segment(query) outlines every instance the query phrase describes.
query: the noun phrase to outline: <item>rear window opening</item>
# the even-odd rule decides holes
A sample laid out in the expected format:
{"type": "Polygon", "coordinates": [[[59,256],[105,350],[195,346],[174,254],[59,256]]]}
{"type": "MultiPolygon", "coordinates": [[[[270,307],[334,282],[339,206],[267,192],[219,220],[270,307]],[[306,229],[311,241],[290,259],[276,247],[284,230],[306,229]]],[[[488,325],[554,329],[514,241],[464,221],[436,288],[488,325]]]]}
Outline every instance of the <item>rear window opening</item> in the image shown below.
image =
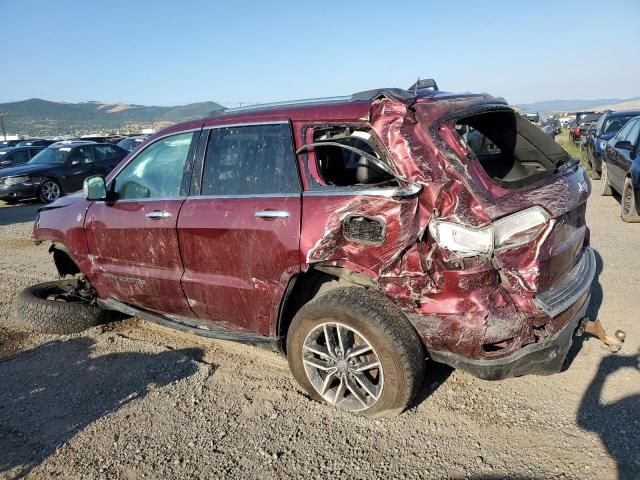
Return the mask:
{"type": "Polygon", "coordinates": [[[364,154],[370,155],[378,159],[383,163],[388,164],[386,157],[374,138],[369,132],[345,126],[333,126],[314,130],[313,139],[317,170],[325,184],[338,187],[364,185],[371,187],[380,187],[397,186],[398,182],[394,177],[379,167],[364,154]],[[318,145],[324,142],[332,142],[334,145],[318,145]],[[344,148],[339,145],[344,145],[351,148],[344,148]]]}
{"type": "Polygon", "coordinates": [[[570,156],[550,137],[528,120],[511,110],[499,110],[479,113],[459,119],[456,123],[455,129],[468,148],[477,159],[484,170],[493,181],[507,188],[518,188],[535,182],[553,173],[558,165],[570,160],[570,156]]]}

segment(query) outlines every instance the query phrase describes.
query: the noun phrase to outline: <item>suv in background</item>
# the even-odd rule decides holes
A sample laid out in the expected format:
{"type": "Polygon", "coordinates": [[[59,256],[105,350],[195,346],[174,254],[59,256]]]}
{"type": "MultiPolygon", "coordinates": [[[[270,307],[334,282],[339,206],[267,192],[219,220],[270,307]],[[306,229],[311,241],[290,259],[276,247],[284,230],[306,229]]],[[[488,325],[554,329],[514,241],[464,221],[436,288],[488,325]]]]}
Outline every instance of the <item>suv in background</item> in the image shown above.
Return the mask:
{"type": "Polygon", "coordinates": [[[81,190],[84,179],[95,174],[108,174],[128,153],[125,149],[109,144],[97,144],[93,142],[70,142],[66,141],[56,143],[42,150],[25,164],[0,170],[0,199],[8,203],[14,203],[21,199],[37,198],[44,203],[49,203],[57,199],[64,194],[81,190]]]}
{"type": "Polygon", "coordinates": [[[607,144],[622,127],[632,118],[640,115],[640,110],[623,111],[609,112],[602,115],[593,128],[586,142],[586,152],[587,160],[591,168],[591,178],[596,179],[600,179],[602,168],[602,163],[607,144]]]}
{"type": "Polygon", "coordinates": [[[576,329],[585,316],[596,267],[584,215],[591,186],[583,169],[559,145],[498,98],[487,95],[455,94],[418,86],[411,89],[378,89],[341,97],[226,110],[211,117],[175,125],[156,133],[105,177],[94,176],[84,181],[84,193],[65,197],[39,211],[33,234],[38,242],[53,241],[50,251],[60,276],[70,278],[29,287],[16,298],[16,319],[26,328],[67,334],[107,320],[112,310],[208,337],[272,346],[286,353],[293,376],[314,399],[369,416],[394,415],[406,409],[423,385],[428,357],[487,379],[558,372],[562,366],[576,329]]]}
{"type": "Polygon", "coordinates": [[[577,112],[575,122],[572,127],[569,128],[569,135],[570,139],[574,142],[578,142],[582,136],[586,136],[588,129],[599,119],[602,114],[594,112],[577,112]]]}
{"type": "Polygon", "coordinates": [[[25,164],[41,151],[44,147],[33,146],[35,147],[16,147],[0,149],[0,169],[10,167],[12,167],[25,164]]]}

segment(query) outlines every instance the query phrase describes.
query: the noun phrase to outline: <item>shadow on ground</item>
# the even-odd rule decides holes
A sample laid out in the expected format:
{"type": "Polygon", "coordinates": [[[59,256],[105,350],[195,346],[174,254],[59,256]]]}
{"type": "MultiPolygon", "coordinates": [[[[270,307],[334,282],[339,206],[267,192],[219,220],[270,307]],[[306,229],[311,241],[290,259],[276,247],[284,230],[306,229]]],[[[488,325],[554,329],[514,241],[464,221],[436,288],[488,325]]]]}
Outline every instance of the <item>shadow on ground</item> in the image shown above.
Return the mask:
{"type": "Polygon", "coordinates": [[[38,208],[42,206],[42,204],[34,202],[27,202],[23,203],[19,203],[15,205],[5,205],[0,208],[0,226],[4,226],[19,223],[30,222],[35,221],[38,211],[37,213],[38,208]]]}
{"type": "Polygon", "coordinates": [[[640,394],[634,394],[623,398],[611,403],[604,403],[602,399],[602,391],[607,377],[624,368],[640,370],[640,351],[638,355],[610,355],[602,359],[597,372],[583,396],[577,415],[577,422],[580,427],[599,435],[609,454],[617,463],[619,479],[640,479],[640,428],[640,394]]]}
{"type": "Polygon", "coordinates": [[[24,476],[83,428],[109,413],[145,396],[151,388],[163,386],[190,376],[196,372],[202,356],[202,349],[173,350],[154,353],[124,352],[92,357],[93,341],[86,337],[64,342],[52,342],[0,363],[0,473],[17,478],[24,476]]]}

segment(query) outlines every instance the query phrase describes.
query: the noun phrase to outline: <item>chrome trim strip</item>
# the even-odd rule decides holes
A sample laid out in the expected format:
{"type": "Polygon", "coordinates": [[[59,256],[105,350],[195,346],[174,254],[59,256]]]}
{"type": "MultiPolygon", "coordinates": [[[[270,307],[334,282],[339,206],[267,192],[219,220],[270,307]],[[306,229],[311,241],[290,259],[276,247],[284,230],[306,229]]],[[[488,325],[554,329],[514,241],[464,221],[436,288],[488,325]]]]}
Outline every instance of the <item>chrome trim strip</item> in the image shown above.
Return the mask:
{"type": "Polygon", "coordinates": [[[535,305],[551,317],[555,317],[566,310],[571,306],[583,295],[590,289],[596,273],[596,262],[594,253],[591,248],[586,248],[579,262],[548,291],[538,294],[533,300],[535,305]]]}
{"type": "Polygon", "coordinates": [[[377,188],[360,189],[354,190],[350,189],[340,190],[329,190],[307,191],[303,192],[303,196],[363,196],[394,197],[403,197],[415,195],[421,191],[422,187],[421,185],[413,184],[409,186],[400,188],[377,188]]]}
{"type": "Polygon", "coordinates": [[[236,199],[259,198],[299,198],[302,193],[295,193],[285,194],[276,193],[272,194],[240,194],[236,195],[232,194],[224,195],[194,195],[187,198],[189,200],[204,200],[227,199],[236,199]]]}
{"type": "Polygon", "coordinates": [[[222,124],[212,125],[203,127],[203,130],[209,130],[225,128],[229,128],[248,127],[253,126],[272,125],[276,125],[289,124],[289,121],[282,120],[280,121],[274,121],[252,122],[240,123],[222,124]]]}
{"type": "Polygon", "coordinates": [[[231,113],[265,109],[277,107],[297,106],[321,104],[326,103],[332,103],[342,101],[347,101],[353,98],[350,96],[333,96],[335,97],[314,98],[275,102],[228,108],[222,111],[222,113],[231,113]]]}
{"type": "MultiPolygon", "coordinates": [[[[137,203],[146,202],[154,202],[169,201],[184,200],[188,197],[185,196],[181,197],[153,197],[149,198],[129,199],[116,199],[116,203],[120,204],[121,203],[128,203],[139,202],[137,203]]],[[[112,202],[106,202],[106,200],[96,200],[95,203],[114,203],[112,202]]]]}

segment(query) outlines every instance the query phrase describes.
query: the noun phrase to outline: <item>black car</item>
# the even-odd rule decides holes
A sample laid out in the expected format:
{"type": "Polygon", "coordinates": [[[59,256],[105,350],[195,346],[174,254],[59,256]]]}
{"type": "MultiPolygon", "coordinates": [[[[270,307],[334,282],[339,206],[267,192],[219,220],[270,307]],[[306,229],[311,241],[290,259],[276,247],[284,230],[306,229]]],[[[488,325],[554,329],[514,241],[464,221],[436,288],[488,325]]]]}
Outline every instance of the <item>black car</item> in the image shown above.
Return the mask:
{"type": "Polygon", "coordinates": [[[24,140],[20,139],[16,139],[18,140],[0,140],[0,149],[9,148],[15,147],[16,146],[24,140]]]}
{"type": "Polygon", "coordinates": [[[591,177],[594,179],[599,179],[602,171],[602,162],[605,149],[608,142],[631,118],[640,115],[640,110],[628,111],[607,112],[601,117],[590,132],[586,144],[586,157],[591,168],[591,177]]]}
{"type": "Polygon", "coordinates": [[[601,191],[602,195],[611,195],[614,189],[622,195],[621,204],[621,217],[626,222],[640,222],[640,115],[628,121],[612,139],[606,145],[602,166],[602,181],[601,191]]]}
{"type": "Polygon", "coordinates": [[[59,142],[44,149],[27,163],[21,166],[0,170],[0,199],[8,203],[14,203],[21,199],[36,198],[45,203],[52,202],[64,194],[74,192],[82,189],[84,179],[93,175],[105,175],[117,165],[129,152],[115,145],[84,142],[59,142]]]}
{"type": "Polygon", "coordinates": [[[32,146],[34,147],[17,147],[0,149],[0,169],[10,167],[12,167],[25,164],[41,151],[45,148],[43,147],[32,146]]]}
{"type": "Polygon", "coordinates": [[[36,146],[43,147],[47,147],[56,142],[54,140],[38,139],[27,139],[29,140],[24,140],[20,142],[15,146],[19,147],[36,146]]]}

